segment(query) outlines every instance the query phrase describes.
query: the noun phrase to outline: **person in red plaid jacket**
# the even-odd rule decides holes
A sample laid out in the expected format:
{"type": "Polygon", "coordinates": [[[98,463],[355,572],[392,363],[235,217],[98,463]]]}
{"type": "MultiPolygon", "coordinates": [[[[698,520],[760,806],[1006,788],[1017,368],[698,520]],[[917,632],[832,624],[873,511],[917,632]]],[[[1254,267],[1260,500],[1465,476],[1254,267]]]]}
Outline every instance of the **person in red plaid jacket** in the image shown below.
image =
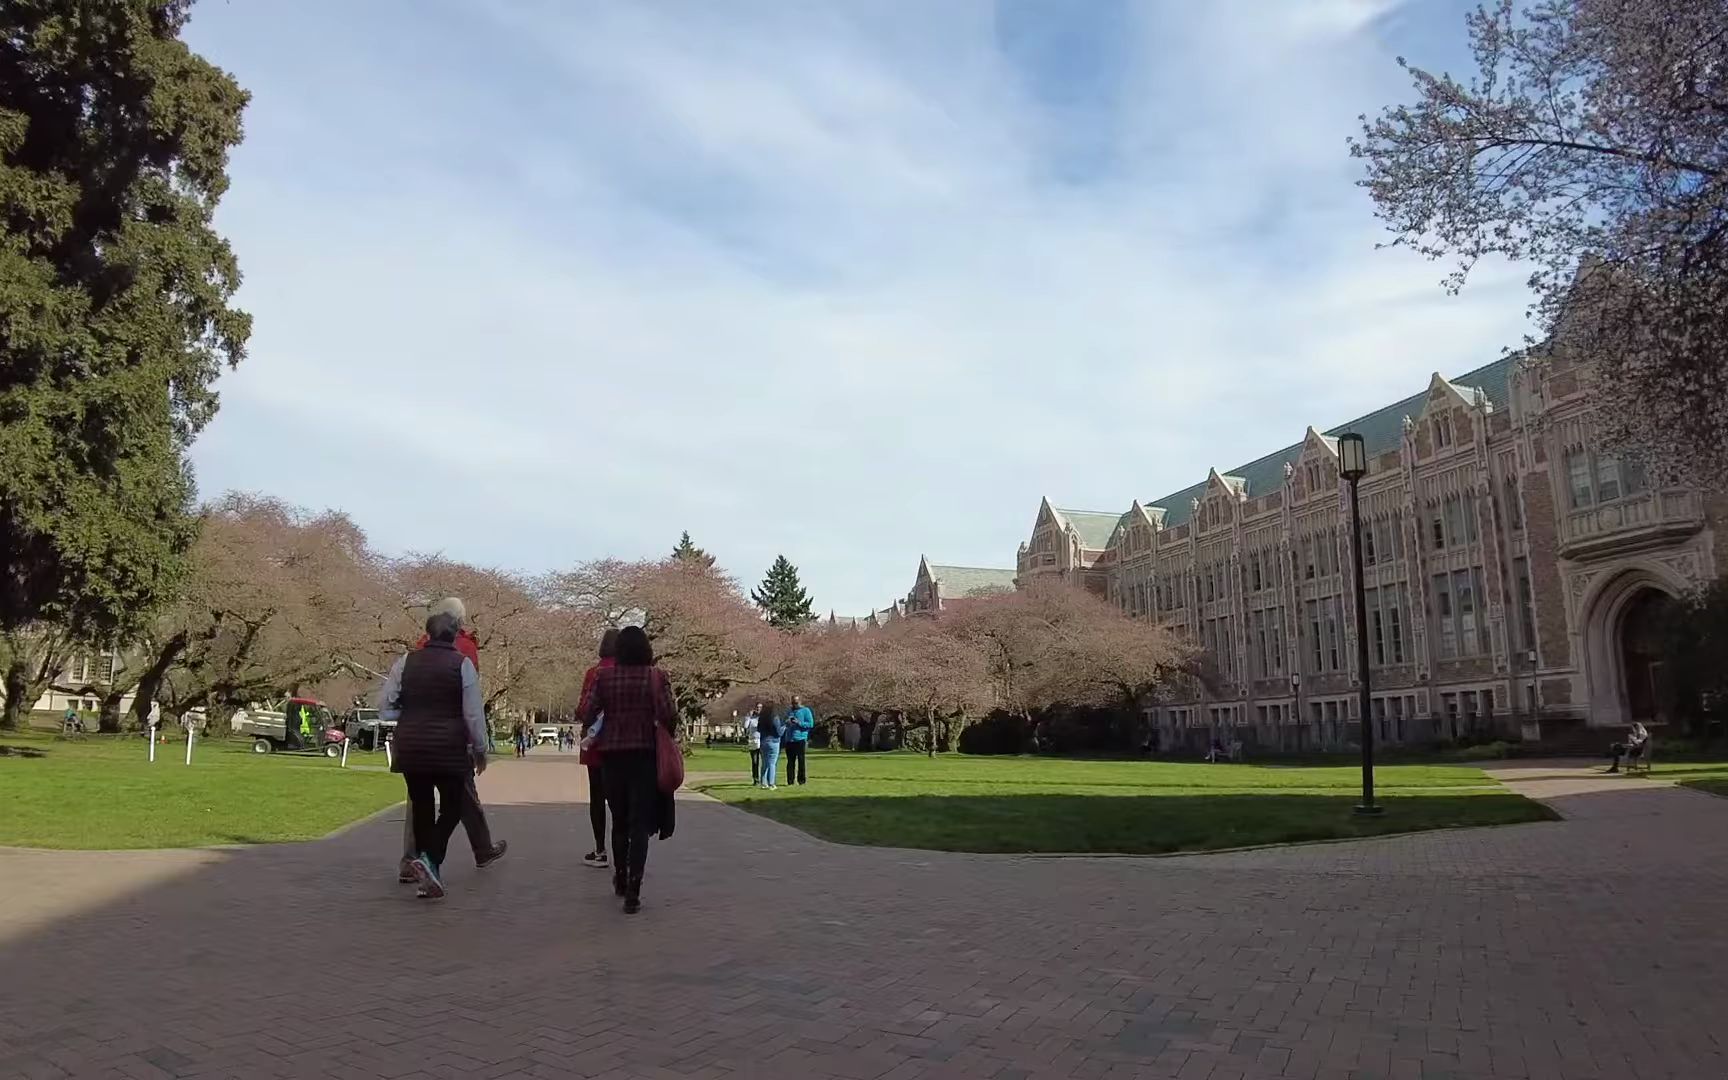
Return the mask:
{"type": "Polygon", "coordinates": [[[659,829],[661,793],[659,789],[656,748],[658,727],[675,732],[677,715],[669,680],[655,664],[651,644],[642,627],[624,627],[619,633],[614,667],[597,670],[591,689],[579,708],[578,721],[586,728],[602,716],[596,744],[604,756],[603,778],[612,819],[612,847],[614,892],[623,897],[625,914],[639,912],[649,836],[659,829]]]}

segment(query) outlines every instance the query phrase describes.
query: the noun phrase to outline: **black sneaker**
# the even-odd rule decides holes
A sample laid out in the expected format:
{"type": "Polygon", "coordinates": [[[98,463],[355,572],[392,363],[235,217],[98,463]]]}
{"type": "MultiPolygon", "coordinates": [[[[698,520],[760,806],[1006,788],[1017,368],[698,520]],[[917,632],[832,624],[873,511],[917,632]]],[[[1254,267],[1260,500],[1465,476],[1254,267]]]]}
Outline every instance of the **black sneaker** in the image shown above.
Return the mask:
{"type": "Polygon", "coordinates": [[[476,868],[485,869],[504,857],[508,849],[507,841],[500,840],[493,845],[490,850],[482,855],[476,855],[476,868]]]}
{"type": "Polygon", "coordinates": [[[608,867],[608,858],[605,851],[596,851],[588,854],[583,857],[583,863],[589,867],[604,869],[608,867]]]}
{"type": "Polygon", "coordinates": [[[626,915],[633,915],[638,913],[641,909],[641,900],[637,897],[627,897],[624,902],[623,910],[626,915]]]}

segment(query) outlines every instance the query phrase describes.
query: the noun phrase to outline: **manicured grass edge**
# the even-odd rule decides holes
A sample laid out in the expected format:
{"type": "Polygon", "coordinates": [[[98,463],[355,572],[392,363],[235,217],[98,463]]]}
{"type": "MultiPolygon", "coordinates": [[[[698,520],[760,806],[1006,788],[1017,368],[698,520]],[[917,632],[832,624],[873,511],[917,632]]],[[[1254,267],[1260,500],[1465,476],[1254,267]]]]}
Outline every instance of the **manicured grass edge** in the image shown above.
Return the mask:
{"type": "MultiPolygon", "coordinates": [[[[1129,852],[982,851],[973,849],[877,844],[864,840],[834,838],[808,829],[792,821],[755,809],[754,805],[776,805],[772,800],[748,799],[734,802],[709,795],[705,788],[716,785],[700,784],[690,788],[709,800],[795,830],[819,842],[848,847],[874,848],[890,851],[954,854],[1026,859],[1156,859],[1391,839],[1421,833],[1492,828],[1562,821],[1565,817],[1547,803],[1508,791],[1503,793],[1520,799],[1530,808],[1530,816],[1523,820],[1471,823],[1420,825],[1354,836],[1340,836],[1212,847],[1192,847],[1169,851],[1129,852]]],[[[1728,784],[1722,794],[1728,798],[1728,784]]]]}

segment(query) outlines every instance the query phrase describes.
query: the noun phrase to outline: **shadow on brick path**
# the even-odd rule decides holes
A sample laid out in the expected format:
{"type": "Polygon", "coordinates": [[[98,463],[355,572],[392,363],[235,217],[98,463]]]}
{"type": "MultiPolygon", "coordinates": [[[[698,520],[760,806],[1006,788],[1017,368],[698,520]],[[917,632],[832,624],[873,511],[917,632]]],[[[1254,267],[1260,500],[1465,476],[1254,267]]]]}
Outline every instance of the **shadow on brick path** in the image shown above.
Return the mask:
{"type": "Polygon", "coordinates": [[[577,864],[588,843],[579,769],[566,759],[502,762],[483,782],[497,831],[513,844],[504,864],[476,873],[457,840],[446,903],[418,903],[392,879],[401,819],[389,814],[317,843],[201,852],[116,853],[0,851],[0,1076],[601,1077],[949,1077],[1718,1078],[1728,1073],[1720,1027],[1728,956],[1728,802],[1674,789],[1599,791],[1555,798],[1567,821],[1306,847],[1153,860],[1050,860],[841,847],[703,799],[683,803],[678,837],[655,847],[642,916],[620,916],[605,876],[577,864]]]}

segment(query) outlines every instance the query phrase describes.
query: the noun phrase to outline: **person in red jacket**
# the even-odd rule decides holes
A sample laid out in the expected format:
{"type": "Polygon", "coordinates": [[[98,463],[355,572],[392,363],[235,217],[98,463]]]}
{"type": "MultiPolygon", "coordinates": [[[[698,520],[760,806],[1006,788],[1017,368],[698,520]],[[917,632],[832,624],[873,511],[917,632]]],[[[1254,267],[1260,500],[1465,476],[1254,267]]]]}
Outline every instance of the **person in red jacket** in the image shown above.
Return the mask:
{"type": "MultiPolygon", "coordinates": [[[[470,771],[460,818],[469,840],[477,867],[484,869],[504,856],[508,847],[505,841],[493,841],[483,805],[480,800],[474,776],[470,771]]],[[[477,673],[479,669],[479,652],[477,639],[467,621],[465,606],[459,598],[449,597],[439,601],[429,610],[429,615],[450,614],[461,625],[454,643],[457,651],[473,663],[477,673]]],[[[404,884],[416,881],[410,865],[416,853],[411,815],[405,815],[403,853],[399,865],[398,880],[404,884]]],[[[414,646],[415,651],[425,648],[430,638],[423,633],[414,646]]],[[[479,747],[479,752],[485,752],[486,747],[479,747]]]]}
{"type": "MultiPolygon", "coordinates": [[[[587,769],[590,820],[594,838],[595,848],[583,858],[584,864],[596,868],[607,868],[606,811],[601,754],[590,742],[593,724],[583,727],[579,760],[587,769]]],[[[599,661],[587,670],[584,677],[578,710],[579,717],[590,698],[599,671],[615,666],[618,629],[610,628],[603,633],[599,645],[599,661]]]]}

